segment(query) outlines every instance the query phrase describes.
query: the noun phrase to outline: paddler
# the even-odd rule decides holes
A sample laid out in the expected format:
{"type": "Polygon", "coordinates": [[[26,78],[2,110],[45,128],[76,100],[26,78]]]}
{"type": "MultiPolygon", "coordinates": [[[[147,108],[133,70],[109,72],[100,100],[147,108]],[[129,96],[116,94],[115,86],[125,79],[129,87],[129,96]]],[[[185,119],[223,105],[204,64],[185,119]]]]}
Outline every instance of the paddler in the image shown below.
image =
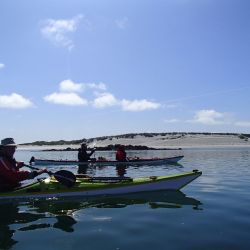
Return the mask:
{"type": "Polygon", "coordinates": [[[41,174],[46,173],[47,173],[47,170],[45,169],[40,170],[31,172],[27,171],[20,171],[19,169],[26,165],[22,162],[17,162],[14,157],[15,152],[17,147],[17,144],[15,143],[13,138],[6,138],[2,140],[1,139],[0,150],[0,190],[3,191],[8,191],[20,186],[20,182],[24,180],[31,179],[32,179],[41,174]]]}
{"type": "Polygon", "coordinates": [[[92,154],[95,152],[95,148],[93,148],[89,154],[87,151],[87,146],[84,142],[82,145],[81,143],[81,147],[78,150],[78,158],[79,162],[86,162],[90,160],[96,161],[95,160],[95,158],[91,158],[92,154]]]}
{"type": "Polygon", "coordinates": [[[119,161],[127,161],[127,158],[124,145],[118,145],[117,147],[116,156],[116,160],[119,161]]]}

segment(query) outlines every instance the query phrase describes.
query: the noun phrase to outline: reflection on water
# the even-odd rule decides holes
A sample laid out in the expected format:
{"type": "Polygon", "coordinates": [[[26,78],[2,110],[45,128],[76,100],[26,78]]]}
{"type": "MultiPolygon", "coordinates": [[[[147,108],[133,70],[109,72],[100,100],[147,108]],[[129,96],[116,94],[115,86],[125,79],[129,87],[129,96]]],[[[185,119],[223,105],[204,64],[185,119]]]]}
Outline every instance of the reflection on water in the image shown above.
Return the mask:
{"type": "Polygon", "coordinates": [[[187,196],[183,193],[179,191],[162,191],[158,192],[152,192],[138,193],[126,195],[103,197],[99,197],[84,199],[76,198],[41,200],[31,200],[26,202],[10,201],[2,201],[0,204],[0,249],[8,249],[18,242],[13,237],[14,233],[19,231],[26,232],[34,230],[40,230],[48,228],[58,229],[69,233],[74,231],[74,226],[77,222],[74,216],[74,212],[84,209],[93,208],[124,208],[131,205],[144,204],[150,209],[165,208],[180,208],[185,205],[192,206],[193,209],[200,209],[201,202],[193,198],[187,196]]]}
{"type": "Polygon", "coordinates": [[[159,191],[157,192],[151,192],[137,193],[126,195],[122,195],[114,197],[115,196],[106,197],[104,198],[92,199],[88,201],[88,206],[102,208],[121,208],[125,207],[129,205],[142,204],[148,204],[150,208],[159,208],[163,207],[170,208],[180,208],[184,205],[189,205],[193,206],[196,210],[201,204],[201,202],[193,198],[187,197],[183,192],[179,191],[159,191]]]}
{"type": "MultiPolygon", "coordinates": [[[[95,173],[96,172],[92,170],[96,169],[94,170],[98,169],[99,171],[104,169],[107,167],[105,166],[96,166],[85,164],[79,164],[78,167],[77,173],[83,175],[92,175],[92,177],[95,173]]],[[[127,174],[126,169],[129,167],[125,164],[117,164],[115,165],[116,175],[119,177],[123,177],[127,174]]]]}
{"type": "MultiPolygon", "coordinates": [[[[169,163],[162,165],[136,165],[134,164],[131,166],[128,164],[119,163],[119,164],[108,166],[99,166],[88,164],[79,164],[76,172],[74,169],[74,165],[73,167],[72,165],[70,170],[68,167],[62,166],[61,165],[62,169],[68,168],[67,169],[74,172],[75,172],[79,174],[83,174],[91,176],[114,176],[121,177],[130,176],[135,177],[148,176],[153,174],[157,171],[161,175],[172,174],[165,171],[178,171],[183,168],[183,165],[179,163],[169,163]],[[159,172],[159,170],[161,171],[163,172],[159,172]]],[[[52,167],[54,172],[60,169],[61,169],[60,166],[48,166],[49,168],[52,167]]]]}
{"type": "Polygon", "coordinates": [[[116,173],[118,177],[124,177],[126,175],[127,171],[126,172],[127,167],[126,164],[116,164],[116,173]]]}
{"type": "MultiPolygon", "coordinates": [[[[167,244],[169,249],[249,249],[250,210],[249,206],[250,198],[249,194],[250,172],[250,148],[223,148],[219,148],[186,149],[182,150],[184,158],[180,161],[181,165],[139,166],[141,167],[131,166],[118,171],[125,171],[125,176],[136,177],[155,175],[167,175],[197,169],[203,171],[203,175],[185,188],[185,192],[193,197],[198,197],[206,204],[201,206],[199,201],[178,192],[170,193],[159,192],[155,193],[135,194],[127,196],[85,199],[56,200],[42,201],[31,201],[24,203],[8,203],[4,208],[0,202],[0,248],[10,248],[14,245],[14,249],[37,249],[39,240],[42,246],[44,240],[49,243],[45,249],[60,249],[64,250],[75,249],[136,249],[150,250],[155,249],[165,249],[167,244]],[[64,236],[70,232],[70,237],[64,236]],[[204,206],[207,209],[201,210],[204,206]]],[[[77,155],[73,152],[45,152],[17,151],[16,159],[28,162],[31,157],[50,159],[76,159],[77,155]]],[[[143,158],[160,157],[171,157],[180,152],[166,151],[148,151],[128,152],[128,157],[138,156],[143,158]]],[[[86,169],[88,175],[95,176],[113,176],[118,174],[114,165],[101,168],[95,166],[86,169]]],[[[77,173],[79,166],[49,166],[50,171],[57,171],[61,169],[66,169],[77,173]]],[[[96,152],[96,157],[101,156],[110,159],[114,159],[114,152],[96,152]]]]}
{"type": "Polygon", "coordinates": [[[80,164],[78,165],[78,169],[77,173],[80,174],[87,174],[88,166],[88,164],[80,164]]]}
{"type": "MultiPolygon", "coordinates": [[[[12,239],[13,233],[14,235],[15,230],[11,230],[10,227],[11,224],[20,224],[33,222],[46,217],[45,214],[39,214],[27,212],[20,212],[19,208],[19,204],[15,203],[16,202],[2,203],[1,201],[0,206],[0,222],[1,220],[0,229],[0,248],[7,249],[9,248],[16,243],[16,241],[12,239]]],[[[19,229],[22,230],[22,227],[19,229]]]]}

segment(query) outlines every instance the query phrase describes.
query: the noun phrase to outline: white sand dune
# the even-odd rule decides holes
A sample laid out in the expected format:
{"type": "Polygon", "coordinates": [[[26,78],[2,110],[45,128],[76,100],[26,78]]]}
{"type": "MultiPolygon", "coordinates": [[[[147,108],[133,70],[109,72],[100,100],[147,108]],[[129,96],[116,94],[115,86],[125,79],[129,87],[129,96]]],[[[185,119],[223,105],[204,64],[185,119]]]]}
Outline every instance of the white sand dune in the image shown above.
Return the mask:
{"type": "Polygon", "coordinates": [[[136,145],[140,145],[145,146],[157,148],[167,148],[202,147],[225,146],[250,146],[250,141],[248,140],[240,139],[240,137],[236,135],[219,135],[213,134],[215,135],[191,134],[175,134],[177,135],[172,135],[148,137],[138,135],[133,138],[119,138],[107,139],[103,141],[97,141],[96,146],[106,146],[110,144],[136,145]]]}
{"type": "MultiPolygon", "coordinates": [[[[250,139],[242,137],[236,134],[235,135],[219,134],[203,134],[199,133],[195,134],[188,134],[179,133],[175,134],[165,134],[163,135],[159,134],[151,137],[139,134],[126,138],[123,136],[112,136],[94,140],[95,143],[89,143],[89,147],[93,147],[94,144],[97,147],[103,147],[111,144],[113,145],[118,144],[138,146],[137,145],[152,147],[155,148],[174,148],[211,147],[240,147],[238,146],[246,147],[250,147],[250,139]]],[[[68,147],[73,148],[78,148],[79,144],[70,145],[69,143],[64,145],[40,146],[24,146],[26,145],[19,146],[19,149],[31,149],[36,150],[45,149],[64,149],[68,147]]]]}

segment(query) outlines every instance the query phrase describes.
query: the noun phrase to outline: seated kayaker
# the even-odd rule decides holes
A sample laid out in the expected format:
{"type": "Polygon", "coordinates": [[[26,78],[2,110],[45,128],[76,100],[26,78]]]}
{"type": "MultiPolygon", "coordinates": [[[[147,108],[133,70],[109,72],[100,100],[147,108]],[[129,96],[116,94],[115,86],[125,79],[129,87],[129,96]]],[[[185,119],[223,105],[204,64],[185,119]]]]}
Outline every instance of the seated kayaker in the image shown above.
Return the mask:
{"type": "Polygon", "coordinates": [[[126,153],[125,151],[125,147],[122,145],[118,145],[116,153],[116,160],[119,161],[127,161],[126,153]]]}
{"type": "Polygon", "coordinates": [[[92,154],[95,152],[95,148],[90,151],[92,152],[88,153],[87,150],[87,146],[84,142],[82,145],[81,143],[81,148],[78,149],[78,158],[79,162],[85,162],[91,160],[95,161],[95,158],[91,158],[92,154]]]}
{"type": "Polygon", "coordinates": [[[17,146],[14,141],[13,138],[6,138],[1,141],[0,148],[0,190],[3,191],[11,190],[19,186],[20,186],[20,182],[27,179],[32,179],[37,176],[43,173],[47,172],[46,168],[39,171],[35,171],[31,172],[27,171],[20,171],[19,169],[24,166],[24,162],[17,162],[14,157],[14,154],[17,146]]]}

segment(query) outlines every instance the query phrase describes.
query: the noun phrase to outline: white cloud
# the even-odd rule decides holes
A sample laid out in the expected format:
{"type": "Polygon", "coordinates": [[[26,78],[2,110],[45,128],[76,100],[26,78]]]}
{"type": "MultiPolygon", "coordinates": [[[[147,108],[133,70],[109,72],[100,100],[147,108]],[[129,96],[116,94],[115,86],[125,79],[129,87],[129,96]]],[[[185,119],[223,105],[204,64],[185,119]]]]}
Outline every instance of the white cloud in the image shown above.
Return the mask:
{"type": "Polygon", "coordinates": [[[180,121],[181,120],[177,119],[173,118],[175,119],[168,119],[170,120],[165,119],[164,122],[167,123],[176,123],[180,121]]]}
{"type": "Polygon", "coordinates": [[[59,88],[61,92],[81,92],[86,89],[93,89],[102,91],[106,90],[106,85],[103,83],[95,84],[97,83],[76,83],[71,80],[72,79],[68,79],[63,81],[59,84],[59,88]]]}
{"type": "Polygon", "coordinates": [[[99,93],[97,98],[95,98],[93,102],[93,106],[96,108],[102,108],[114,106],[121,106],[124,111],[142,111],[152,109],[156,109],[160,107],[161,105],[158,103],[148,101],[144,99],[142,100],[126,100],[124,99],[121,101],[117,99],[116,99],[114,95],[110,93],[99,93]]]}
{"type": "Polygon", "coordinates": [[[250,127],[250,121],[236,121],[235,117],[231,114],[231,115],[228,113],[224,113],[218,112],[214,110],[200,110],[195,113],[195,116],[193,120],[189,120],[185,122],[187,122],[200,123],[206,125],[227,125],[241,127],[250,127]]]}
{"type": "Polygon", "coordinates": [[[122,109],[126,111],[141,111],[153,109],[157,109],[162,106],[161,105],[161,104],[154,102],[149,101],[145,99],[141,100],[127,100],[123,99],[121,102],[122,109]]]}
{"type": "Polygon", "coordinates": [[[128,18],[127,17],[123,17],[123,18],[115,20],[115,22],[116,26],[120,29],[125,29],[127,26],[128,22],[128,18]]]}
{"type": "Polygon", "coordinates": [[[83,84],[79,83],[75,83],[71,80],[70,79],[62,81],[59,85],[60,91],[65,92],[81,92],[83,89],[83,84]]]}
{"type": "Polygon", "coordinates": [[[210,125],[225,124],[229,124],[230,122],[228,121],[227,114],[218,112],[214,110],[200,110],[198,111],[197,111],[193,120],[191,120],[191,122],[202,123],[200,124],[210,125]]]}
{"type": "Polygon", "coordinates": [[[0,64],[0,70],[4,68],[5,66],[5,64],[1,63],[0,64]]]}
{"type": "Polygon", "coordinates": [[[70,50],[74,47],[74,43],[72,39],[70,37],[70,33],[74,33],[77,29],[79,23],[83,17],[83,15],[78,15],[70,19],[57,19],[59,20],[52,19],[48,19],[43,21],[43,27],[41,28],[41,32],[43,36],[57,46],[60,46],[68,48],[70,50]]]}
{"type": "Polygon", "coordinates": [[[102,108],[118,105],[119,103],[117,99],[110,93],[102,93],[101,95],[100,93],[98,97],[94,99],[93,104],[94,107],[97,108],[102,108]]]}
{"type": "Polygon", "coordinates": [[[44,99],[47,103],[48,102],[56,104],[61,104],[73,106],[86,106],[88,103],[88,101],[82,98],[78,95],[75,93],[52,93],[52,94],[45,96],[44,99]]]}
{"type": "Polygon", "coordinates": [[[6,108],[19,109],[28,108],[34,106],[32,102],[29,100],[18,94],[14,93],[10,94],[12,95],[0,95],[0,108],[6,108]]]}
{"type": "Polygon", "coordinates": [[[104,91],[107,89],[105,84],[101,82],[102,83],[97,84],[93,83],[88,83],[84,84],[87,85],[85,86],[91,89],[95,89],[99,90],[104,91]]]}
{"type": "Polygon", "coordinates": [[[97,84],[95,83],[76,83],[69,79],[62,81],[59,85],[59,91],[46,96],[44,98],[45,101],[56,104],[75,105],[87,105],[89,102],[95,108],[103,108],[115,106],[120,106],[125,111],[142,111],[152,109],[156,109],[162,106],[161,104],[154,102],[149,101],[145,99],[141,100],[127,100],[125,99],[121,100],[117,99],[113,94],[108,92],[104,92],[107,88],[105,84],[101,82],[97,84]],[[85,90],[92,90],[91,94],[96,97],[91,101],[84,99],[77,93],[84,91],[85,90]]]}

